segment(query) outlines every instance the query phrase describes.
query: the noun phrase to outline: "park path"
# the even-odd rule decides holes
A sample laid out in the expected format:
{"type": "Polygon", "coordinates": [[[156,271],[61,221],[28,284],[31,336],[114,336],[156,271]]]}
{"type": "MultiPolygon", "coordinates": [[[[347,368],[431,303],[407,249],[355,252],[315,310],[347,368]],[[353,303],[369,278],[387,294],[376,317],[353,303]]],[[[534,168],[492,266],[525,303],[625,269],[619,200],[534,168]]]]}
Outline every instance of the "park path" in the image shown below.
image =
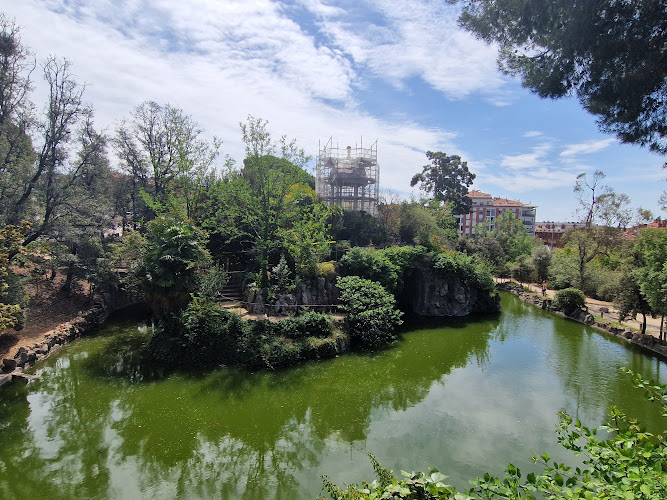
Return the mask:
{"type": "MultiPolygon", "coordinates": [[[[618,322],[622,325],[636,330],[641,331],[642,320],[642,316],[638,314],[637,319],[627,318],[619,322],[618,310],[613,303],[586,297],[586,303],[589,312],[597,316],[601,316],[605,319],[612,321],[618,322]],[[601,309],[605,308],[609,311],[602,314],[601,309]]],[[[659,336],[661,317],[653,318],[647,315],[647,326],[646,333],[655,337],[659,336]]],[[[523,283],[522,286],[528,287],[530,291],[537,294],[541,294],[541,285],[536,283],[523,283]]],[[[554,298],[556,290],[547,289],[546,293],[549,298],[554,298]]],[[[508,281],[501,278],[494,278],[497,283],[508,281]]]]}

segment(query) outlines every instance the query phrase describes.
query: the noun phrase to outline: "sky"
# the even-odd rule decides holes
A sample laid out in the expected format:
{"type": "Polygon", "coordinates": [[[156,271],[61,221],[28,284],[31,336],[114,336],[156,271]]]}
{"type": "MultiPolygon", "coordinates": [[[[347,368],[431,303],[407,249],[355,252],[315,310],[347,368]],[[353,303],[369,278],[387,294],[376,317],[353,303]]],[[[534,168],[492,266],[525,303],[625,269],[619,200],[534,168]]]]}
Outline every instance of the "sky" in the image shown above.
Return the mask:
{"type": "Polygon", "coordinates": [[[33,75],[35,89],[32,98],[39,110],[44,106],[47,91],[39,68],[49,55],[68,58],[78,82],[86,84],[84,99],[94,107],[96,127],[110,133],[138,105],[146,100],[179,107],[199,124],[206,136],[222,139],[221,153],[241,162],[245,154],[239,126],[250,115],[267,120],[271,136],[293,138],[313,159],[329,139],[341,147],[377,143],[381,193],[388,196],[419,197],[419,190],[410,187],[410,179],[427,164],[426,150],[460,155],[476,177],[472,188],[537,206],[537,221],[571,221],[577,219],[577,202],[573,188],[578,173],[602,170],[607,176],[603,183],[631,198],[633,206],[651,210],[655,216],[665,217],[657,201],[666,188],[665,158],[634,145],[620,144],[613,136],[599,133],[594,117],[583,111],[576,99],[544,100],[532,94],[515,79],[497,71],[496,48],[478,40],[457,26],[458,8],[440,0],[0,0],[0,9],[21,27],[21,41],[35,53],[38,68],[33,75]]]}

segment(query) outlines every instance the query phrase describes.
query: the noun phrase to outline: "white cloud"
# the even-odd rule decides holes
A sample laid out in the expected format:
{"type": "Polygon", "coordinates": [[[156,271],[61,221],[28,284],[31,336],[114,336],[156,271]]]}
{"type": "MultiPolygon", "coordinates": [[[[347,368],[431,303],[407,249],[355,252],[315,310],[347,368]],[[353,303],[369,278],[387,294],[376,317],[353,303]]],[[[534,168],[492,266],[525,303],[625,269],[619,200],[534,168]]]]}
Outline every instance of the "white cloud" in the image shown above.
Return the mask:
{"type": "Polygon", "coordinates": [[[528,138],[539,137],[543,135],[543,132],[537,131],[528,131],[523,134],[524,139],[525,138],[528,138]]]}
{"type": "Polygon", "coordinates": [[[583,143],[569,145],[566,149],[561,152],[560,156],[564,158],[572,157],[584,154],[590,154],[598,152],[608,147],[617,140],[614,138],[607,138],[605,139],[590,141],[583,143]]]}
{"type": "MultiPolygon", "coordinates": [[[[49,54],[68,56],[79,81],[88,83],[84,98],[95,106],[97,126],[111,131],[119,120],[128,116],[131,109],[145,99],[180,106],[199,123],[209,136],[216,135],[223,140],[223,152],[239,160],[244,156],[238,124],[251,114],[268,119],[270,131],[277,137],[283,134],[296,138],[309,154],[316,156],[318,142],[332,136],[341,143],[379,140],[378,152],[381,169],[381,187],[408,190],[410,178],[425,163],[424,150],[451,148],[452,133],[436,128],[425,128],[406,118],[385,121],[365,113],[351,96],[351,85],[355,78],[348,61],[335,50],[318,44],[269,2],[207,2],[199,0],[186,3],[133,1],[119,7],[102,0],[78,5],[55,1],[25,0],[7,10],[23,28],[23,40],[42,60],[49,54]],[[339,101],[333,107],[321,99],[339,101]]],[[[45,88],[36,74],[35,102],[45,103],[45,88]]]]}
{"type": "Polygon", "coordinates": [[[459,99],[477,92],[488,94],[489,101],[498,105],[506,105],[511,97],[502,88],[506,82],[496,69],[496,49],[476,39],[471,35],[457,28],[456,19],[458,12],[457,8],[444,5],[440,2],[417,2],[410,0],[377,0],[370,4],[377,9],[377,17],[383,24],[371,22],[370,18],[360,22],[355,19],[342,19],[338,16],[321,22],[322,29],[344,53],[348,54],[357,65],[367,68],[377,77],[385,79],[398,88],[403,88],[407,80],[413,77],[420,77],[430,85],[450,98],[459,99]]]}
{"type": "Polygon", "coordinates": [[[330,17],[342,15],[345,13],[344,9],[334,6],[326,4],[318,0],[297,0],[297,3],[301,5],[314,14],[321,17],[330,17]]]}
{"type": "Polygon", "coordinates": [[[554,147],[551,142],[543,142],[531,148],[530,152],[511,155],[500,155],[495,168],[489,167],[485,168],[484,184],[494,185],[512,193],[524,193],[532,191],[547,190],[572,185],[579,167],[575,168],[569,164],[565,166],[554,164],[550,157],[554,147]]]}

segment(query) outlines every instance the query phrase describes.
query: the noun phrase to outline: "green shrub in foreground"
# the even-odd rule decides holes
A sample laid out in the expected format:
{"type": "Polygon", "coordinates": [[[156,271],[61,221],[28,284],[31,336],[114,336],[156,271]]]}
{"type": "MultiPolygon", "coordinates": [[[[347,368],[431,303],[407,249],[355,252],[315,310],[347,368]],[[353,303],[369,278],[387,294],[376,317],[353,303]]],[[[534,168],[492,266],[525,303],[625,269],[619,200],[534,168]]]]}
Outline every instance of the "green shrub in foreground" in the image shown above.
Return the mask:
{"type": "MultiPolygon", "coordinates": [[[[434,468],[428,472],[402,472],[402,478],[396,477],[371,457],[377,480],[340,489],[324,476],[324,488],[333,500],[419,499],[423,500],[462,499],[490,499],[497,498],[534,500],[538,498],[559,499],[591,499],[658,500],[667,498],[667,441],[664,436],[656,436],[643,430],[634,419],[629,418],[615,407],[609,409],[610,423],[600,428],[610,437],[601,440],[597,436],[597,429],[591,429],[574,420],[564,411],[559,414],[560,422],[557,431],[558,441],[564,448],[585,456],[583,467],[574,468],[553,462],[547,454],[532,459],[544,467],[541,474],[530,473],[522,480],[521,471],[511,464],[506,469],[504,479],[487,474],[471,482],[472,487],[464,493],[445,483],[446,477],[434,468]]],[[[664,385],[638,379],[634,380],[636,387],[647,391],[648,399],[662,405],[663,416],[667,416],[667,392],[664,385]]]]}
{"type": "Polygon", "coordinates": [[[396,308],[394,297],[389,293],[378,283],[354,275],[338,279],[337,283],[340,293],[341,308],[346,314],[349,331],[353,343],[363,346],[379,346],[390,342],[396,339],[395,328],[401,324],[402,312],[396,308]]]}
{"type": "Polygon", "coordinates": [[[556,292],[553,304],[567,314],[569,314],[575,310],[584,308],[586,303],[586,297],[582,291],[574,288],[565,288],[567,289],[560,290],[556,292]]]}

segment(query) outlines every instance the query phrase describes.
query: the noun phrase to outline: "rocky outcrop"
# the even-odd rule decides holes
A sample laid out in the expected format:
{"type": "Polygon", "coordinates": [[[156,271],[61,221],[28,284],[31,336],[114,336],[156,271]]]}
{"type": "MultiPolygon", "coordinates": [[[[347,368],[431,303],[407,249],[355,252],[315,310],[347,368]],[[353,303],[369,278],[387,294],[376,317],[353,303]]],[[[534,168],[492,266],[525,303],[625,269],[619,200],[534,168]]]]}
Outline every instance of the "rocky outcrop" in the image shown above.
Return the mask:
{"type": "Polygon", "coordinates": [[[445,317],[460,317],[478,313],[494,313],[500,311],[500,297],[496,294],[491,294],[486,290],[479,288],[457,276],[447,279],[437,275],[431,268],[416,267],[406,272],[404,299],[414,313],[424,316],[445,317]]]}
{"type": "Polygon", "coordinates": [[[335,285],[335,277],[330,278],[318,277],[309,282],[302,282],[297,285],[293,293],[287,294],[280,294],[267,301],[268,289],[260,289],[250,288],[246,294],[246,308],[250,313],[261,314],[281,315],[286,316],[294,312],[299,306],[304,306],[309,310],[317,312],[328,312],[337,304],[339,291],[335,285]]]}
{"type": "MultiPolygon", "coordinates": [[[[331,306],[338,303],[339,292],[335,284],[336,276],[332,277],[318,277],[307,283],[300,283],[294,294],[298,304],[322,306],[331,306]]],[[[327,307],[322,307],[322,308],[313,309],[319,312],[327,307]]]]}

